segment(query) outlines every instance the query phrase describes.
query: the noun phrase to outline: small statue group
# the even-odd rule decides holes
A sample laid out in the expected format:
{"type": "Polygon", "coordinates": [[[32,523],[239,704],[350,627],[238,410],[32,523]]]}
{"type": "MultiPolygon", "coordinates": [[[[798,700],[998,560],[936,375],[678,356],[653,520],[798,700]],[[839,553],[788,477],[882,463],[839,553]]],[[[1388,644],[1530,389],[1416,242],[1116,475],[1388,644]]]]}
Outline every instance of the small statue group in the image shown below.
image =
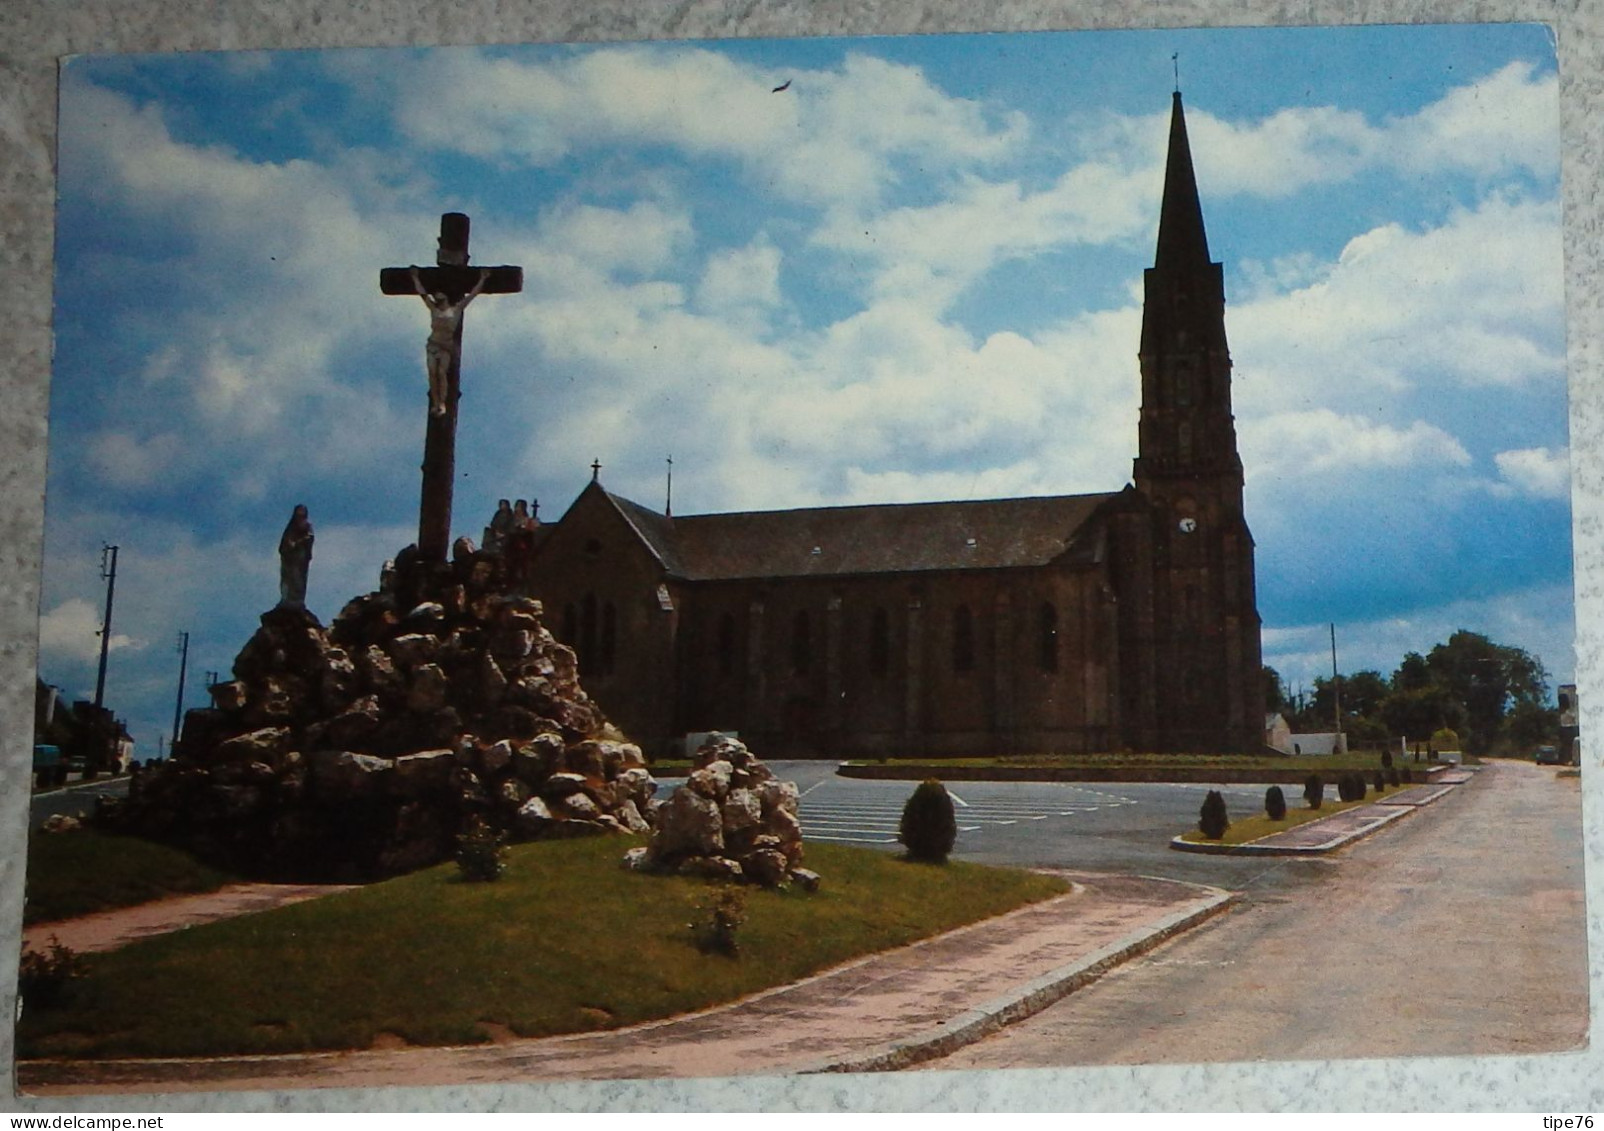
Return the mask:
{"type": "Polygon", "coordinates": [[[534,502],[533,513],[527,500],[520,499],[514,504],[504,498],[498,501],[498,508],[484,532],[483,547],[486,551],[503,556],[509,578],[515,582],[526,581],[533,552],[535,532],[540,525],[538,518],[538,499],[534,502]]]}

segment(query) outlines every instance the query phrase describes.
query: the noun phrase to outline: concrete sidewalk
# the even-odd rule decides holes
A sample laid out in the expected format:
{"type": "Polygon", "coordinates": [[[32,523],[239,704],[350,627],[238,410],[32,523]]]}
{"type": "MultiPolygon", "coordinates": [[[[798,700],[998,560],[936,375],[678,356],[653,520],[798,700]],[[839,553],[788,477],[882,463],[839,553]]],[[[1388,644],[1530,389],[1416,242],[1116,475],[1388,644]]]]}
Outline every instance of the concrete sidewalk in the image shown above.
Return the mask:
{"type": "Polygon", "coordinates": [[[1072,893],[900,949],[861,959],[796,983],[702,1012],[621,1030],[543,1039],[519,1039],[502,1032],[492,1044],[413,1049],[394,1037],[364,1051],[277,1056],[109,1061],[23,1061],[16,1066],[19,1088],[29,1094],[328,1087],[367,1087],[874,1070],[895,1068],[949,1052],[1057,1001],[1120,963],[1225,910],[1236,897],[1222,890],[1160,879],[1063,872],[1075,885],[1072,893]]]}

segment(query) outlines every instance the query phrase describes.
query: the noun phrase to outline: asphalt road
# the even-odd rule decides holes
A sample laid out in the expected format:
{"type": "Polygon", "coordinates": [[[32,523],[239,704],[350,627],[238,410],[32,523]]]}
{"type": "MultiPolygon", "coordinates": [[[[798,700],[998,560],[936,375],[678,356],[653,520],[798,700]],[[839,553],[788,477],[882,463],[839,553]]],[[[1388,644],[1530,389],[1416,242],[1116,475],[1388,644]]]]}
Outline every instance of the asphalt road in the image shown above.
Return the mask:
{"type": "Polygon", "coordinates": [[[96,796],[125,797],[128,790],[128,778],[99,779],[89,783],[75,784],[32,796],[30,808],[30,825],[35,828],[48,816],[59,814],[71,816],[90,815],[94,809],[96,796]]]}
{"type": "Polygon", "coordinates": [[[1276,891],[1254,890],[1234,911],[1117,970],[1037,1015],[925,1068],[958,1069],[1393,1056],[1536,1053],[1578,1048],[1586,1041],[1588,997],[1579,780],[1557,778],[1553,768],[1494,762],[1435,804],[1320,862],[1325,866],[1276,891]]]}
{"type": "MultiPolygon", "coordinates": [[[[1206,784],[963,782],[947,786],[955,798],[959,830],[954,856],[982,863],[1132,873],[1209,884],[1235,890],[1275,890],[1316,878],[1330,867],[1327,860],[1182,854],[1167,847],[1171,837],[1195,827],[1203,798],[1211,787],[1206,784]]],[[[917,783],[838,778],[831,762],[783,761],[768,763],[779,778],[795,781],[801,794],[800,815],[805,841],[834,841],[899,852],[896,836],[901,809],[917,783]]],[[[1267,785],[1218,785],[1231,815],[1261,813],[1267,785]]],[[[1283,786],[1297,805],[1297,787],[1283,786]]]]}

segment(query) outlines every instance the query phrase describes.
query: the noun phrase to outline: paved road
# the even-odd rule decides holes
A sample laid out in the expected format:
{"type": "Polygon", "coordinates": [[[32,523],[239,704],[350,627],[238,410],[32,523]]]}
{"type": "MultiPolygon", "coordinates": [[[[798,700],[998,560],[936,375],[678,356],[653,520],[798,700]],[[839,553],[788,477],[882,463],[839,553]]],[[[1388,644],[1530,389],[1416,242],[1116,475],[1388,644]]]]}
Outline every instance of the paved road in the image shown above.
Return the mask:
{"type": "MultiPolygon", "coordinates": [[[[974,862],[1138,874],[1209,884],[1235,890],[1277,890],[1323,873],[1329,861],[1182,854],[1167,848],[1170,838],[1195,826],[1207,784],[963,782],[948,785],[956,800],[959,832],[955,856],[974,862]]],[[[805,840],[849,843],[890,851],[902,851],[895,839],[901,810],[916,783],[837,778],[833,763],[785,761],[769,763],[779,778],[795,781],[801,793],[800,815],[805,840]]],[[[1220,785],[1230,814],[1247,815],[1261,811],[1266,785],[1220,785]]]]}
{"type": "Polygon", "coordinates": [[[122,797],[127,795],[129,779],[125,778],[103,779],[88,783],[72,785],[33,796],[29,810],[31,825],[35,827],[48,816],[59,814],[72,816],[87,815],[94,811],[96,796],[122,797]]]}
{"type": "Polygon", "coordinates": [[[927,1067],[953,1069],[1410,1055],[1523,1054],[1578,1048],[1586,1039],[1588,996],[1579,782],[1528,764],[1493,762],[1443,800],[1326,860],[1327,868],[1286,891],[1252,893],[1237,910],[1120,969],[1044,1012],[927,1067]]]}

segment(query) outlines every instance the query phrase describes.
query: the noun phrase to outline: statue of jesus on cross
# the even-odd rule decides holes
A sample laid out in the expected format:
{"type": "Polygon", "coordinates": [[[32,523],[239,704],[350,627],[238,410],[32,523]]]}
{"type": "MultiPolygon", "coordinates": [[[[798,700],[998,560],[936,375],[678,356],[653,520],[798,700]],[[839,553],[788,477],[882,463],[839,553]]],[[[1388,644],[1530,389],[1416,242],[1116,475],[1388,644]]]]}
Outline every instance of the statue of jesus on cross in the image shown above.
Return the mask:
{"type": "Polygon", "coordinates": [[[516,266],[468,267],[469,218],[460,212],[442,215],[435,267],[391,267],[380,270],[380,289],[383,294],[422,297],[429,310],[431,326],[425,350],[429,389],[418,546],[422,561],[444,563],[449,545],[457,410],[465,308],[479,295],[514,294],[522,290],[522,269],[516,266]]]}
{"type": "Polygon", "coordinates": [[[488,268],[480,268],[478,283],[455,302],[444,292],[431,293],[425,287],[416,266],[409,270],[416,291],[430,309],[431,330],[426,343],[426,365],[429,384],[430,414],[434,416],[444,415],[452,365],[457,353],[462,316],[468,304],[482,292],[492,275],[488,268]]]}

